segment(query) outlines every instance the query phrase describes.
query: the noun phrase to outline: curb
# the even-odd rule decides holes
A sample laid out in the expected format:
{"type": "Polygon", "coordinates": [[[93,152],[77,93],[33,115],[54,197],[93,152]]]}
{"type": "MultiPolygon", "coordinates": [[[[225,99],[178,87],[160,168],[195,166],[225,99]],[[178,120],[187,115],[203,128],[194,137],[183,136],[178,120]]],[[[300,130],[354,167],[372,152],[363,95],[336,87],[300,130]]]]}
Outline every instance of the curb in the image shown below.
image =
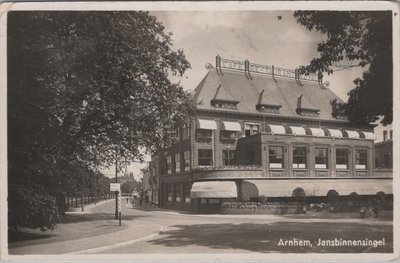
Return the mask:
{"type": "Polygon", "coordinates": [[[75,251],[74,252],[64,253],[67,255],[88,254],[93,254],[107,250],[127,246],[136,243],[144,241],[149,240],[157,236],[161,233],[164,232],[164,227],[160,225],[158,225],[160,229],[159,230],[158,232],[154,233],[141,237],[131,240],[118,243],[110,245],[99,247],[75,251]]]}

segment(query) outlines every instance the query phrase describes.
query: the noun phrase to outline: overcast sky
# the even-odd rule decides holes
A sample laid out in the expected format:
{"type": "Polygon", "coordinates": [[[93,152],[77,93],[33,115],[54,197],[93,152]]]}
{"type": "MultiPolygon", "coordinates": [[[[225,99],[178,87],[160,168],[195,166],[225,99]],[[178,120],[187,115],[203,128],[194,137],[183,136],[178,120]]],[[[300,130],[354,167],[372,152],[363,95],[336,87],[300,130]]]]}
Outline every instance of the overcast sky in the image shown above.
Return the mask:
{"type": "MultiPolygon", "coordinates": [[[[174,48],[183,50],[192,67],[186,74],[187,79],[181,79],[185,89],[194,89],[206,73],[205,64],[210,63],[215,64],[215,58],[217,54],[224,58],[244,61],[246,58],[251,62],[293,69],[301,65],[307,64],[318,55],[316,49],[317,43],[324,40],[325,36],[314,31],[311,32],[297,23],[292,11],[217,11],[213,12],[205,11],[178,11],[174,12],[150,12],[155,16],[165,25],[167,31],[173,32],[174,48]]],[[[345,101],[348,90],[352,88],[352,80],[360,73],[360,69],[337,72],[332,76],[324,78],[330,82],[329,88],[345,101]]]]}
{"type": "MultiPolygon", "coordinates": [[[[316,32],[311,32],[297,23],[292,11],[173,11],[159,11],[150,13],[165,25],[165,30],[174,33],[172,37],[174,49],[183,49],[187,59],[191,64],[191,69],[187,71],[185,77],[180,80],[185,89],[193,90],[208,71],[204,68],[207,62],[215,66],[215,58],[217,54],[224,58],[244,61],[246,59],[254,63],[270,65],[293,69],[301,65],[309,64],[310,60],[318,55],[316,49],[317,43],[324,40],[325,36],[316,32]]],[[[352,69],[336,72],[331,76],[324,76],[324,80],[329,80],[329,88],[345,101],[347,100],[347,93],[353,86],[353,80],[362,72],[357,67],[352,69]]],[[[140,169],[147,164],[131,164],[128,170],[134,172],[135,176],[139,175],[140,169]]]]}

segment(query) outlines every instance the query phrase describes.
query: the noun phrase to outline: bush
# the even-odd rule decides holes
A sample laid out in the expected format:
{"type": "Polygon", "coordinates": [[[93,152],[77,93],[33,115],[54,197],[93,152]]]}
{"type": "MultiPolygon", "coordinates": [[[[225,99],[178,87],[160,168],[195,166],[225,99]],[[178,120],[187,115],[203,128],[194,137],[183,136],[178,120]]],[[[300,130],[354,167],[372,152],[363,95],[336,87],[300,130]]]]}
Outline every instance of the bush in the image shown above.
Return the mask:
{"type": "Polygon", "coordinates": [[[265,203],[268,201],[268,197],[263,195],[262,195],[260,196],[259,196],[258,200],[260,201],[258,202],[265,203]]]}
{"type": "Polygon", "coordinates": [[[376,200],[379,202],[380,200],[381,202],[385,201],[386,197],[385,193],[382,191],[378,191],[380,192],[377,192],[376,196],[376,200]]]}
{"type": "Polygon", "coordinates": [[[247,195],[243,195],[240,197],[240,201],[243,202],[249,202],[250,201],[250,197],[247,195]]]}
{"type": "Polygon", "coordinates": [[[327,197],[330,202],[334,202],[338,200],[339,199],[339,195],[337,191],[335,190],[329,190],[327,194],[327,197]]]}
{"type": "Polygon", "coordinates": [[[357,192],[353,192],[349,194],[349,200],[358,200],[359,198],[359,196],[357,192]]]}
{"type": "Polygon", "coordinates": [[[306,194],[304,189],[300,187],[298,187],[294,189],[292,193],[292,198],[293,196],[295,200],[300,202],[304,202],[306,199],[306,194]]]}
{"type": "Polygon", "coordinates": [[[23,186],[10,184],[9,186],[8,209],[8,224],[10,230],[18,230],[18,227],[39,228],[43,231],[49,230],[53,230],[60,219],[59,212],[55,202],[55,198],[49,195],[41,188],[30,185],[23,186]]]}

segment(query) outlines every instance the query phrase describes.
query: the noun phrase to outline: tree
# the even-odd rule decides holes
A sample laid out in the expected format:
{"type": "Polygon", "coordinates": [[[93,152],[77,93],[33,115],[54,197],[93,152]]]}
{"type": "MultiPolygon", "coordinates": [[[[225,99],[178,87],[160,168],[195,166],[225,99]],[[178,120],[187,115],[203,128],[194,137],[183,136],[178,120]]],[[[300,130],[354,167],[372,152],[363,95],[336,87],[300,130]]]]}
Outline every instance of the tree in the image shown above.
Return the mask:
{"type": "Polygon", "coordinates": [[[128,181],[123,183],[121,186],[121,192],[124,193],[131,193],[135,190],[139,188],[139,183],[137,181],[133,180],[132,181],[128,181]]]}
{"type": "Polygon", "coordinates": [[[392,99],[393,78],[392,53],[392,11],[296,11],[294,15],[299,23],[310,30],[315,30],[326,35],[327,39],[319,43],[317,47],[320,56],[312,60],[309,65],[301,68],[306,75],[312,72],[332,74],[336,71],[354,67],[360,67],[364,69],[363,76],[354,80],[355,87],[348,92],[349,97],[348,101],[342,105],[341,109],[346,113],[350,121],[361,124],[367,124],[376,121],[379,116],[383,116],[382,124],[390,124],[393,118],[392,99]]]}
{"type": "MultiPolygon", "coordinates": [[[[166,146],[168,142],[165,132],[194,112],[194,105],[189,94],[177,83],[170,81],[170,75],[182,76],[190,66],[181,49],[175,52],[172,48],[171,33],[166,33],[163,25],[146,12],[24,12],[8,12],[8,121],[9,199],[16,202],[9,202],[10,214],[9,222],[20,222],[14,216],[29,222],[37,208],[26,204],[27,210],[20,208],[27,198],[18,189],[22,184],[34,194],[29,199],[38,196],[44,200],[62,199],[68,192],[77,190],[84,180],[87,185],[100,167],[114,164],[116,158],[121,165],[135,159],[141,159],[142,155],[139,149],[143,148],[152,153],[166,146]]],[[[36,227],[52,228],[55,222],[54,217],[44,218],[36,227]]],[[[58,202],[36,202],[40,208],[50,208],[58,202]]],[[[21,222],[18,226],[31,226],[21,222]]],[[[62,213],[62,208],[58,207],[57,213],[62,213]]]]}

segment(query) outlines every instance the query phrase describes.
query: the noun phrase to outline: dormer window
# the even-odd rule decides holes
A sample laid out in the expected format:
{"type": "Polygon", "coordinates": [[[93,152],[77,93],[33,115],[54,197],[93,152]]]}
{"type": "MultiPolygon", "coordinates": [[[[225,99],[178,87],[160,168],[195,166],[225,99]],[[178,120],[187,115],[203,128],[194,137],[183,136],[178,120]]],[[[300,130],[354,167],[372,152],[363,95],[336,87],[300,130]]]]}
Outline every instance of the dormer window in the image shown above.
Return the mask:
{"type": "Polygon", "coordinates": [[[307,117],[318,117],[320,109],[317,109],[310,104],[303,96],[304,95],[300,95],[298,98],[296,111],[299,115],[307,117]]]}
{"type": "Polygon", "coordinates": [[[279,110],[282,106],[276,103],[273,99],[269,97],[265,94],[264,93],[265,89],[260,92],[258,103],[256,106],[256,109],[261,112],[270,113],[280,114],[279,110]]]}
{"type": "Polygon", "coordinates": [[[214,108],[229,109],[235,110],[237,109],[236,105],[240,102],[234,98],[233,97],[226,88],[225,88],[220,84],[217,89],[214,97],[211,101],[211,106],[216,107],[214,108]]]}
{"type": "Polygon", "coordinates": [[[279,110],[281,107],[282,106],[274,105],[268,105],[258,104],[257,106],[256,104],[256,109],[261,112],[269,113],[273,113],[278,114],[280,113],[279,110]]]}
{"type": "Polygon", "coordinates": [[[221,101],[217,101],[213,100],[211,103],[211,105],[217,108],[230,109],[236,110],[237,109],[236,104],[238,103],[233,102],[221,101]]]}
{"type": "Polygon", "coordinates": [[[315,111],[304,109],[298,109],[297,112],[299,115],[307,117],[318,117],[319,115],[319,111],[315,111]]]}

